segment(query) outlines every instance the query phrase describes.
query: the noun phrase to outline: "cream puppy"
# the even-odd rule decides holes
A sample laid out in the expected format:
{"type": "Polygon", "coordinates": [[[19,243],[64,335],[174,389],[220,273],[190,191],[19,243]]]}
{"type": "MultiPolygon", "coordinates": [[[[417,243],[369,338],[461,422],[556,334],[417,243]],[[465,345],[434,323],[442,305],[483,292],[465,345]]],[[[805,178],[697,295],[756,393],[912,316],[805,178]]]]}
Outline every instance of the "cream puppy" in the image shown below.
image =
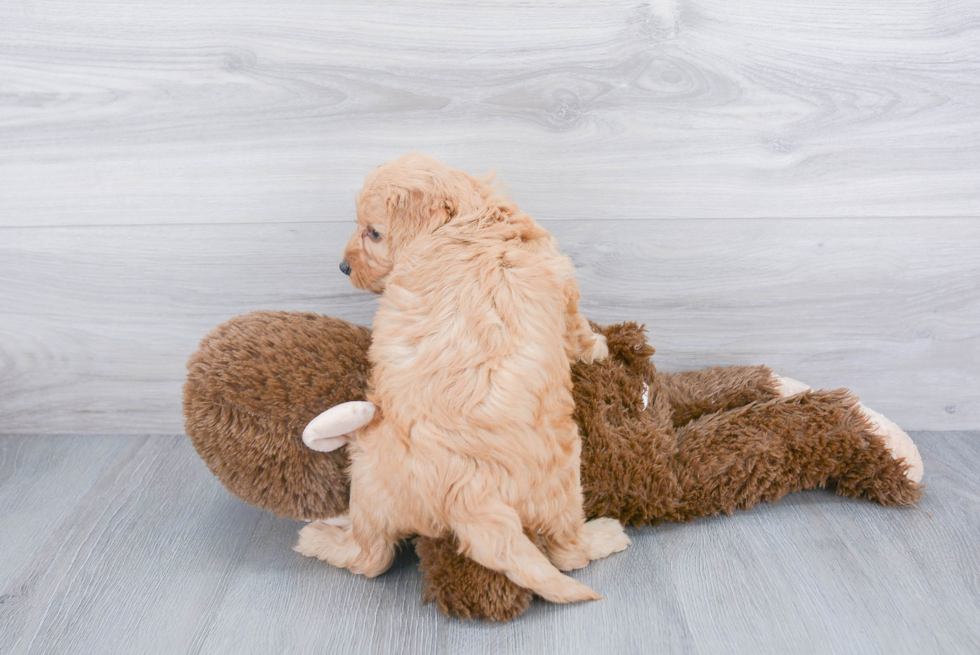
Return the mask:
{"type": "Polygon", "coordinates": [[[297,551],[368,576],[376,576],[389,568],[398,541],[413,534],[437,537],[454,532],[464,554],[553,602],[572,602],[601,598],[594,591],[562,573],[626,548],[629,541],[619,523],[609,518],[585,522],[580,481],[580,439],[572,415],[570,360],[604,358],[608,353],[604,337],[594,334],[578,309],[579,292],[570,261],[559,253],[555,239],[485,179],[474,178],[424,155],[411,154],[372,170],[357,200],[358,228],[347,246],[341,267],[356,287],[382,294],[369,355],[373,370],[369,400],[379,409],[348,445],[351,459],[350,526],[311,523],[301,531],[297,551]]]}

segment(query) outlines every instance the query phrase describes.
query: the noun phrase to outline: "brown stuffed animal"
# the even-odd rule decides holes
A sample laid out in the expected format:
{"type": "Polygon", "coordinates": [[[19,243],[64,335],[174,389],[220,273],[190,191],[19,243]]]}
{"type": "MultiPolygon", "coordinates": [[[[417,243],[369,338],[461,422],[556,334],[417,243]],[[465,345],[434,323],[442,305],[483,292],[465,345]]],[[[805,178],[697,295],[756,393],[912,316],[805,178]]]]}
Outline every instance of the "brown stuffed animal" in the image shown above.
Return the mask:
{"type": "MultiPolygon", "coordinates": [[[[573,364],[575,415],[582,436],[582,483],[587,517],[607,516],[635,526],[728,513],[804,489],[832,487],[841,495],[865,498],[887,505],[908,505],[919,499],[922,464],[914,444],[895,424],[867,409],[845,390],[818,391],[778,376],[764,366],[718,368],[675,374],[656,373],[642,327],[628,323],[594,328],[607,336],[611,356],[594,364],[573,364]]],[[[344,402],[364,400],[368,374],[369,329],[311,313],[257,312],[232,319],[211,331],[189,362],[183,394],[186,431],[201,457],[224,485],[243,500],[282,516],[306,520],[336,520],[347,512],[346,448],[321,453],[307,448],[302,439],[304,428],[324,410],[344,402]]],[[[457,553],[452,534],[440,539],[418,538],[415,543],[424,577],[424,599],[436,601],[445,614],[506,621],[523,613],[533,594],[457,553]]]]}

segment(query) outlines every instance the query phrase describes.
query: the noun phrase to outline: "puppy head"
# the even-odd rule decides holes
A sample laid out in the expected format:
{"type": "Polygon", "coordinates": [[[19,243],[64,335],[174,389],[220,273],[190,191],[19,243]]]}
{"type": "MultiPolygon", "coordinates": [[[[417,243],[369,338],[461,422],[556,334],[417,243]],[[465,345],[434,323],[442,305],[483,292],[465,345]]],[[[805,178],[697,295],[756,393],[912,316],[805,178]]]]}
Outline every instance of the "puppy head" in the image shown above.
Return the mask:
{"type": "Polygon", "coordinates": [[[420,153],[410,153],[377,167],[369,173],[357,198],[357,229],[345,248],[341,270],[350,276],[355,287],[378,293],[383,293],[386,280],[401,250],[417,238],[433,232],[459,214],[471,212],[483,205],[492,191],[489,181],[474,178],[460,171],[453,170],[431,157],[420,153]]]}

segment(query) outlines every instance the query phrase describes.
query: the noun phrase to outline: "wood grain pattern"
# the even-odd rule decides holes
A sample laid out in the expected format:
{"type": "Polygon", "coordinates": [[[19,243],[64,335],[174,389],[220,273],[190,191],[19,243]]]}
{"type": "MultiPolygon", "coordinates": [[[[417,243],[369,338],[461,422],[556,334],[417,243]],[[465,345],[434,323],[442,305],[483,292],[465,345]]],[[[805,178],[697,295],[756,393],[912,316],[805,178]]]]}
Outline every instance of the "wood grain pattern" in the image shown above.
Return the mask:
{"type": "Polygon", "coordinates": [[[132,0],[46,0],[0,4],[0,226],[343,221],[350,217],[353,195],[368,168],[408,150],[424,150],[474,173],[497,167],[523,207],[542,220],[742,217],[977,216],[980,206],[980,4],[956,0],[739,2],[737,9],[724,0],[472,3],[429,1],[384,4],[241,1],[143,3],[132,0]]]}
{"type": "MultiPolygon", "coordinates": [[[[818,387],[849,386],[870,405],[907,428],[975,428],[980,420],[980,221],[965,219],[779,221],[777,220],[545,222],[577,266],[586,315],[605,322],[634,320],[646,323],[662,370],[684,370],[719,364],[764,364],[818,387]]],[[[187,359],[210,328],[234,315],[260,309],[312,310],[370,326],[377,305],[374,295],[354,290],[336,267],[350,228],[342,224],[163,226],[7,229],[0,257],[0,433],[115,433],[172,434],[181,432],[180,391],[187,359]]]]}
{"type": "Polygon", "coordinates": [[[677,653],[967,653],[980,649],[980,491],[974,465],[980,455],[980,433],[914,433],[925,461],[927,492],[918,507],[890,509],[821,492],[807,492],[727,517],[631,530],[632,548],[573,574],[606,595],[602,602],[563,607],[537,602],[518,620],[504,625],[446,619],[432,605],[422,606],[415,557],[404,552],[387,574],[371,581],[291,552],[299,523],[274,517],[238,502],[219,486],[184,437],[0,437],[0,500],[31,499],[39,491],[66,502],[37,501],[29,512],[0,514],[0,650],[11,655],[59,652],[226,653],[528,653],[666,652],[677,653]],[[64,472],[100,459],[82,482],[64,472]]]}
{"type": "Polygon", "coordinates": [[[19,570],[30,561],[33,552],[51,537],[46,532],[49,526],[59,524],[71,516],[83,497],[102,476],[109,462],[116,457],[127,438],[108,438],[100,435],[62,440],[44,440],[44,447],[31,446],[33,439],[21,437],[0,437],[0,506],[3,516],[3,528],[0,532],[0,586],[5,590],[0,597],[0,607],[14,603],[26,590],[13,583],[7,576],[19,570]]]}

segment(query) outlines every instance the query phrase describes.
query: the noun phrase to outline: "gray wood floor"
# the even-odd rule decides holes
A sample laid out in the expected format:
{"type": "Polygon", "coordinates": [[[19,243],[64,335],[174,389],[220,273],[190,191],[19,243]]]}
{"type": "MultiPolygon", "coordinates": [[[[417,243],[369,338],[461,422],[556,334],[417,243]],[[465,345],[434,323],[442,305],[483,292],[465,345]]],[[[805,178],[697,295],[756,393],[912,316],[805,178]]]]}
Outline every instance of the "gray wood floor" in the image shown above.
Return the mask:
{"type": "Polygon", "coordinates": [[[628,653],[980,653],[980,486],[976,463],[980,458],[980,434],[963,432],[915,433],[926,467],[927,493],[918,508],[889,509],[820,492],[803,493],[729,517],[631,531],[633,547],[576,574],[607,597],[602,602],[566,607],[536,602],[525,616],[507,625],[450,620],[419,600],[419,579],[413,555],[403,554],[386,575],[371,581],[295,555],[290,549],[300,524],[249,507],[222,490],[182,436],[0,437],[0,652],[12,655],[26,653],[481,653],[485,652],[628,653]]]}

